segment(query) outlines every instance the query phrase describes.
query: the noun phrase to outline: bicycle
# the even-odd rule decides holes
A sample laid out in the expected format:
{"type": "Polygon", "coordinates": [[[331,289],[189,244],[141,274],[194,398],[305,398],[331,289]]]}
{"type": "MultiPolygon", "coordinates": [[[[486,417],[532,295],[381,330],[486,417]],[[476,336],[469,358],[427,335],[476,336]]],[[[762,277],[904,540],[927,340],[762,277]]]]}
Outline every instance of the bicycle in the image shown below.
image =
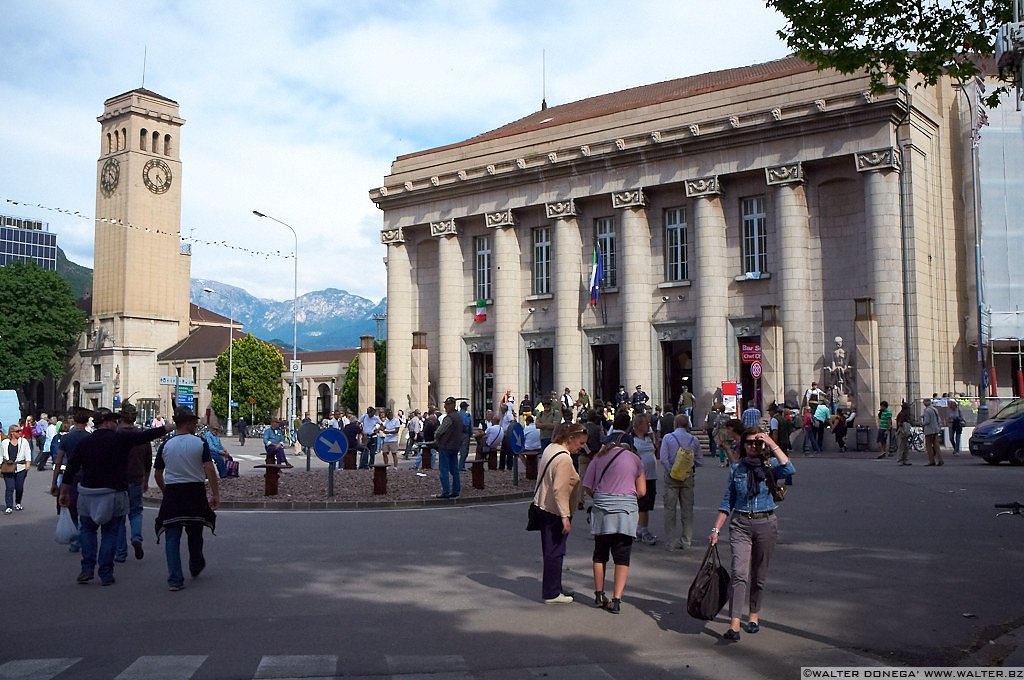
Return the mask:
{"type": "Polygon", "coordinates": [[[914,427],[908,441],[908,446],[912,448],[914,451],[919,453],[924,451],[924,443],[925,439],[922,427],[914,427]]]}
{"type": "Polygon", "coordinates": [[[1000,504],[995,504],[993,508],[1003,510],[995,515],[997,517],[1004,515],[1013,515],[1022,516],[1022,509],[1024,509],[1024,505],[1018,502],[1012,502],[1014,503],[1000,504]]]}

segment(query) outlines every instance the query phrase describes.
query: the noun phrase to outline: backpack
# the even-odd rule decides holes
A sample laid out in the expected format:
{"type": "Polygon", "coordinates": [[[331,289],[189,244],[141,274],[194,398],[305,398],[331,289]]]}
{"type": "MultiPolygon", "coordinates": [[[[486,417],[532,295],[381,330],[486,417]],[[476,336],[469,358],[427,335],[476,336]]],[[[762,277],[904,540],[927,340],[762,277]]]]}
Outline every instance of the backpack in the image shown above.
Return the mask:
{"type": "MultiPolygon", "coordinates": [[[[685,481],[690,475],[693,469],[695,454],[693,450],[685,448],[680,445],[677,448],[673,465],[669,473],[671,478],[676,481],[681,482],[685,481]]],[[[675,443],[679,444],[677,438],[675,443]]]]}

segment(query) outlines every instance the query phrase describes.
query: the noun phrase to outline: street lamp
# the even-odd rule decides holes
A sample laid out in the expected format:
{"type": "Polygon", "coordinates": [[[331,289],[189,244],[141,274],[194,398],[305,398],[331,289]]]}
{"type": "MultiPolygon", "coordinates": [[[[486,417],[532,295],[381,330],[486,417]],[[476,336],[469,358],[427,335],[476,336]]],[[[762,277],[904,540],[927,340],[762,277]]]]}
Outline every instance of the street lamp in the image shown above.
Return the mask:
{"type": "Polygon", "coordinates": [[[297,252],[297,234],[294,228],[290,225],[272,216],[253,210],[252,213],[258,217],[269,219],[288,228],[293,234],[295,246],[293,255],[294,261],[294,284],[293,307],[293,349],[291,366],[292,370],[291,391],[291,399],[288,425],[289,429],[294,426],[296,402],[297,360],[297,279],[298,275],[297,252]]]}
{"type": "MultiPolygon", "coordinates": [[[[232,393],[233,361],[233,309],[229,309],[229,367],[228,378],[227,421],[225,433],[227,437],[233,437],[232,414],[232,393]]],[[[210,288],[204,288],[203,292],[209,294],[217,292],[210,288]]]]}

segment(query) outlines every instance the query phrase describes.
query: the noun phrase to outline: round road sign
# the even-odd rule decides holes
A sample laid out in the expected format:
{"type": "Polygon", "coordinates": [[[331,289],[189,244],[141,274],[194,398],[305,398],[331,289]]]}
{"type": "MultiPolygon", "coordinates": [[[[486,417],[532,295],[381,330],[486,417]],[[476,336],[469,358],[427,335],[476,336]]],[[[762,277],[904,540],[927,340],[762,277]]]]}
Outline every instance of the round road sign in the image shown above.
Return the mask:
{"type": "Polygon", "coordinates": [[[523,426],[517,422],[508,427],[508,435],[510,438],[509,445],[511,450],[517,454],[522,452],[525,447],[525,435],[523,426]]]}
{"type": "Polygon", "coordinates": [[[750,373],[752,378],[757,379],[761,377],[762,371],[762,366],[760,361],[755,361],[750,364],[750,373]]]}
{"type": "Polygon", "coordinates": [[[310,422],[301,425],[298,430],[297,435],[300,444],[304,447],[309,448],[313,446],[321,431],[319,426],[314,423],[310,422]]]}
{"type": "Polygon", "coordinates": [[[341,460],[347,451],[348,447],[348,440],[342,431],[335,428],[329,428],[320,431],[313,446],[314,453],[321,460],[328,463],[335,463],[341,460]]]}

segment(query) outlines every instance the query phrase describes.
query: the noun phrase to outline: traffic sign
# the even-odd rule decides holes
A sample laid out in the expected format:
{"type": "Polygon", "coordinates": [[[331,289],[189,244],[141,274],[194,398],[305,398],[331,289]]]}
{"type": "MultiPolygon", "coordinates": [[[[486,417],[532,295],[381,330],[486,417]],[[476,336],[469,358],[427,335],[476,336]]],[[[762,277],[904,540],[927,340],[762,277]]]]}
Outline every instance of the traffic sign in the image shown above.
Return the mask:
{"type": "Polygon", "coordinates": [[[313,445],[314,452],[317,457],[323,461],[329,463],[335,463],[342,459],[348,448],[348,440],[342,431],[334,428],[328,428],[320,432],[313,445]]]}
{"type": "Polygon", "coordinates": [[[188,385],[178,385],[177,390],[178,396],[187,394],[188,395],[193,395],[193,387],[188,385]]]}
{"type": "Polygon", "coordinates": [[[248,400],[250,405],[254,405],[256,402],[255,398],[251,398],[248,400]]]}
{"type": "Polygon", "coordinates": [[[761,359],[761,347],[760,343],[741,343],[741,361],[745,364],[750,364],[761,359]]]}
{"type": "Polygon", "coordinates": [[[300,426],[297,433],[298,439],[301,445],[308,448],[313,446],[320,432],[319,426],[314,423],[310,422],[309,423],[305,423],[300,426]]]}
{"type": "Polygon", "coordinates": [[[760,378],[762,374],[762,366],[760,361],[755,361],[750,364],[750,374],[752,378],[756,380],[760,378]]]}
{"type": "Polygon", "coordinates": [[[290,360],[290,371],[294,373],[301,372],[302,360],[290,360]]]}
{"type": "Polygon", "coordinates": [[[194,386],[195,382],[193,379],[189,378],[174,376],[162,376],[159,381],[161,385],[181,385],[194,386]]]}
{"type": "Polygon", "coordinates": [[[513,453],[517,454],[523,451],[525,447],[525,434],[523,426],[518,422],[511,425],[508,429],[507,436],[509,436],[509,446],[513,453]]]}

